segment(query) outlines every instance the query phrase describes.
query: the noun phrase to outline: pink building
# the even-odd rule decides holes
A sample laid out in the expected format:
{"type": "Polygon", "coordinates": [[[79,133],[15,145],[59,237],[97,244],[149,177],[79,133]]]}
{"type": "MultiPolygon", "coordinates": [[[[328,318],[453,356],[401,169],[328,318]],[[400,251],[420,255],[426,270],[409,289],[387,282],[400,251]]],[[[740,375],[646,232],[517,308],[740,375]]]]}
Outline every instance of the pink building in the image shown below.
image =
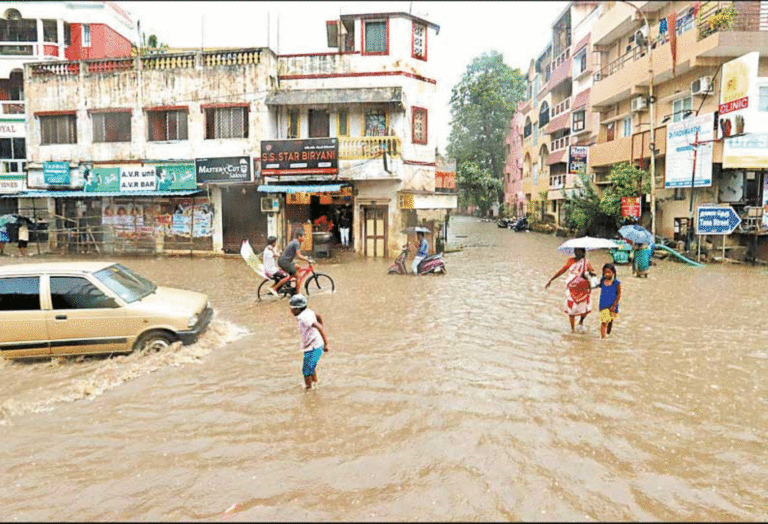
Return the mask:
{"type": "Polygon", "coordinates": [[[522,137],[523,131],[523,120],[524,116],[521,110],[524,104],[520,103],[509,125],[506,135],[505,140],[507,151],[504,171],[505,175],[504,180],[504,202],[515,216],[523,216],[526,212],[526,201],[522,185],[523,145],[522,137]]]}

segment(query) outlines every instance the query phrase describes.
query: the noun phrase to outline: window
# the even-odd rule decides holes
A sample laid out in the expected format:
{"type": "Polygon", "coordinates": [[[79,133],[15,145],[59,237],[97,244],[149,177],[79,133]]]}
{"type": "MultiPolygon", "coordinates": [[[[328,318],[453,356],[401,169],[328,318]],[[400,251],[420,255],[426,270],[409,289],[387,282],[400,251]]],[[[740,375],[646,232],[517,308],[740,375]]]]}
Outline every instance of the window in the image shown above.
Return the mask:
{"type": "Polygon", "coordinates": [[[577,76],[587,70],[587,59],[586,48],[584,50],[580,52],[575,56],[573,60],[574,66],[574,76],[577,76]]]}
{"type": "Polygon", "coordinates": [[[54,310],[75,309],[84,309],[115,308],[119,306],[114,299],[108,296],[86,279],[81,277],[62,277],[50,276],[50,287],[52,306],[54,310]]]}
{"type": "Polygon", "coordinates": [[[606,142],[613,141],[615,137],[615,122],[612,122],[606,125],[606,142]]]}
{"type": "Polygon", "coordinates": [[[17,277],[13,278],[6,278],[0,279],[0,311],[40,310],[39,277],[17,277]]]}
{"type": "Polygon", "coordinates": [[[413,21],[412,38],[412,57],[425,60],[427,59],[427,30],[425,25],[413,21]]]}
{"type": "Polygon", "coordinates": [[[632,134],[632,119],[631,117],[627,117],[622,120],[622,137],[630,137],[632,134]]]}
{"type": "Polygon", "coordinates": [[[82,38],[82,47],[91,47],[91,41],[90,24],[81,24],[82,38]]]}
{"type": "Polygon", "coordinates": [[[321,138],[330,136],[330,120],[328,111],[324,110],[309,109],[308,113],[309,127],[309,138],[321,138]]]}
{"type": "Polygon", "coordinates": [[[539,114],[539,126],[543,126],[547,125],[550,119],[549,105],[545,100],[541,104],[539,114]]]}
{"type": "Polygon", "coordinates": [[[0,158],[5,160],[10,159],[19,159],[26,160],[25,138],[0,138],[0,158]]]}
{"type": "Polygon", "coordinates": [[[686,32],[690,30],[694,27],[695,15],[693,7],[689,9],[683,13],[678,15],[676,22],[676,34],[679,36],[686,32]]]}
{"type": "Polygon", "coordinates": [[[57,43],[58,39],[57,30],[57,20],[43,19],[43,28],[44,42],[57,43]]]}
{"type": "Polygon", "coordinates": [[[388,125],[386,112],[382,109],[366,109],[364,115],[364,136],[387,136],[388,125]]]}
{"type": "Polygon", "coordinates": [[[299,138],[299,111],[294,109],[288,111],[288,128],[287,139],[294,139],[299,138]]]}
{"type": "Polygon", "coordinates": [[[428,141],[427,130],[428,132],[428,113],[427,109],[415,107],[412,108],[412,143],[426,145],[428,141]]]}
{"type": "Polygon", "coordinates": [[[523,136],[524,138],[528,138],[532,133],[532,124],[530,118],[531,117],[526,117],[526,119],[523,130],[523,136]]]}
{"type": "Polygon", "coordinates": [[[64,30],[64,42],[65,46],[70,46],[71,44],[71,24],[67,22],[64,22],[63,26],[64,30]]]}
{"type": "Polygon", "coordinates": [[[6,19],[0,18],[0,41],[7,42],[37,42],[38,38],[37,27],[37,23],[36,19],[6,19]]]}
{"type": "Polygon", "coordinates": [[[759,88],[758,107],[758,111],[764,112],[768,112],[768,86],[760,86],[759,88]]]}
{"type": "Polygon", "coordinates": [[[159,111],[147,111],[148,127],[148,141],[163,141],[184,140],[188,140],[188,133],[187,126],[188,116],[186,110],[163,110],[159,111]]]}
{"type": "Polygon", "coordinates": [[[206,108],[206,139],[219,139],[248,138],[248,114],[247,107],[223,107],[221,108],[206,108]]]}
{"type": "Polygon", "coordinates": [[[118,112],[101,112],[92,114],[93,132],[93,143],[118,142],[131,142],[131,111],[120,111],[118,112]]]}
{"type": "Polygon", "coordinates": [[[349,114],[347,110],[339,110],[337,114],[337,136],[349,136],[349,114]]]}
{"type": "Polygon", "coordinates": [[[40,116],[41,138],[41,145],[58,144],[73,144],[77,143],[76,123],[76,115],[54,115],[52,116],[40,116]]]}
{"type": "Polygon", "coordinates": [[[539,136],[538,127],[538,123],[534,122],[532,126],[533,143],[535,146],[538,142],[538,134],[539,136]]]}
{"type": "Polygon", "coordinates": [[[364,27],[363,33],[364,35],[363,54],[388,54],[388,24],[386,20],[382,21],[367,21],[363,21],[364,27]]]}
{"type": "Polygon", "coordinates": [[[582,131],[585,129],[585,117],[586,111],[582,109],[581,111],[577,111],[573,113],[572,128],[574,133],[582,131]]]}
{"type": "Polygon", "coordinates": [[[677,122],[691,117],[692,99],[690,96],[685,98],[678,99],[673,102],[673,122],[677,122]]]}

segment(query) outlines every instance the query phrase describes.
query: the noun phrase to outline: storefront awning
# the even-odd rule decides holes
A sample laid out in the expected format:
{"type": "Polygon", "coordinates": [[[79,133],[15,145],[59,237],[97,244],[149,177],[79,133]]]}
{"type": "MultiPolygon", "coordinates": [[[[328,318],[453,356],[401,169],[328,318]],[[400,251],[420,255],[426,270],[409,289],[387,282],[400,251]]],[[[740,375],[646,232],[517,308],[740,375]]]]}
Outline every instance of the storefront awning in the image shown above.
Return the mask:
{"type": "Polygon", "coordinates": [[[379,87],[376,88],[317,89],[303,90],[279,91],[267,96],[265,101],[266,105],[277,106],[308,105],[319,104],[337,104],[344,105],[352,103],[402,103],[402,87],[379,87]]]}
{"type": "Polygon", "coordinates": [[[83,198],[106,197],[130,197],[175,196],[187,196],[201,192],[201,190],[183,190],[181,191],[148,191],[128,193],[124,192],[94,192],[72,191],[30,191],[22,193],[0,195],[0,198],[83,198]]]}
{"type": "Polygon", "coordinates": [[[273,193],[318,193],[339,192],[344,184],[326,184],[304,185],[287,185],[272,184],[268,185],[258,185],[258,192],[273,193]]]}

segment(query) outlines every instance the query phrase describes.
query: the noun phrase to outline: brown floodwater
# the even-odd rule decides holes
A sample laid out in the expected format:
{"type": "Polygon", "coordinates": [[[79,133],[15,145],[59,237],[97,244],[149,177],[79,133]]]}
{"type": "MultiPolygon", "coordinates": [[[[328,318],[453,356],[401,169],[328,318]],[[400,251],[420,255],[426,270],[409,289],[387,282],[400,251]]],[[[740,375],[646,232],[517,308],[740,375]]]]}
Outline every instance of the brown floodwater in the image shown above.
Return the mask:
{"type": "MultiPolygon", "coordinates": [[[[257,278],[241,260],[230,258],[114,258],[161,284],[209,293],[217,317],[199,343],[150,354],[0,364],[0,520],[54,521],[255,520],[299,521],[471,520],[768,520],[768,330],[764,319],[768,301],[768,269],[758,266],[718,265],[696,268],[667,260],[657,262],[647,279],[633,278],[627,266],[618,267],[624,296],[612,336],[601,342],[597,314],[587,317],[587,332],[572,334],[562,310],[564,276],[545,291],[542,287],[566,259],[555,250],[563,239],[532,233],[516,233],[473,218],[456,217],[449,231],[466,249],[446,255],[448,275],[418,278],[385,274],[391,260],[318,261],[319,269],[336,279],[337,293],[309,297],[310,306],[324,316],[331,342],[318,367],[318,388],[303,390],[297,328],[285,302],[255,303],[257,278]]],[[[588,254],[596,267],[610,260],[606,252],[588,254]]],[[[21,263],[21,259],[3,258],[1,264],[21,263]]]]}

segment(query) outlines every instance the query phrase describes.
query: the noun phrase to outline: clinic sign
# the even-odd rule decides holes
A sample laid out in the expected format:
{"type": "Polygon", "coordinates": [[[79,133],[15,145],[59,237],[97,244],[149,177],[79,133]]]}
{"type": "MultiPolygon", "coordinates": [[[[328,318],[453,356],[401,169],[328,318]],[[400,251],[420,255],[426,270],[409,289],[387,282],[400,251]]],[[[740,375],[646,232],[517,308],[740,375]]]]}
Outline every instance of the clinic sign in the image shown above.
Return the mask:
{"type": "Polygon", "coordinates": [[[741,219],[731,206],[724,207],[712,206],[699,206],[697,212],[696,235],[729,235],[741,223],[741,219]]]}
{"type": "Polygon", "coordinates": [[[588,146],[570,146],[569,150],[568,173],[571,174],[578,174],[586,172],[588,157],[588,146]]]}
{"type": "Polygon", "coordinates": [[[43,162],[43,171],[44,183],[48,185],[69,185],[71,180],[69,162],[43,162]]]}
{"type": "Polygon", "coordinates": [[[693,187],[708,187],[712,185],[712,160],[714,132],[714,114],[710,113],[694,118],[690,118],[671,124],[667,128],[667,140],[665,188],[691,187],[693,182],[693,187]],[[695,177],[692,181],[694,165],[694,147],[698,148],[695,157],[695,177]]]}
{"type": "Polygon", "coordinates": [[[759,52],[753,51],[722,65],[718,128],[718,138],[722,139],[744,134],[768,132],[768,120],[758,114],[759,88],[757,84],[759,57],[759,52]]]}
{"type": "Polygon", "coordinates": [[[223,183],[234,182],[248,182],[252,181],[251,172],[251,161],[249,156],[239,156],[235,157],[201,158],[195,160],[196,174],[196,182],[200,183],[219,182],[223,183]]]}
{"type": "Polygon", "coordinates": [[[334,175],[338,174],[338,138],[315,138],[309,139],[266,141],[261,142],[261,176],[316,174],[327,174],[334,175]]]}

